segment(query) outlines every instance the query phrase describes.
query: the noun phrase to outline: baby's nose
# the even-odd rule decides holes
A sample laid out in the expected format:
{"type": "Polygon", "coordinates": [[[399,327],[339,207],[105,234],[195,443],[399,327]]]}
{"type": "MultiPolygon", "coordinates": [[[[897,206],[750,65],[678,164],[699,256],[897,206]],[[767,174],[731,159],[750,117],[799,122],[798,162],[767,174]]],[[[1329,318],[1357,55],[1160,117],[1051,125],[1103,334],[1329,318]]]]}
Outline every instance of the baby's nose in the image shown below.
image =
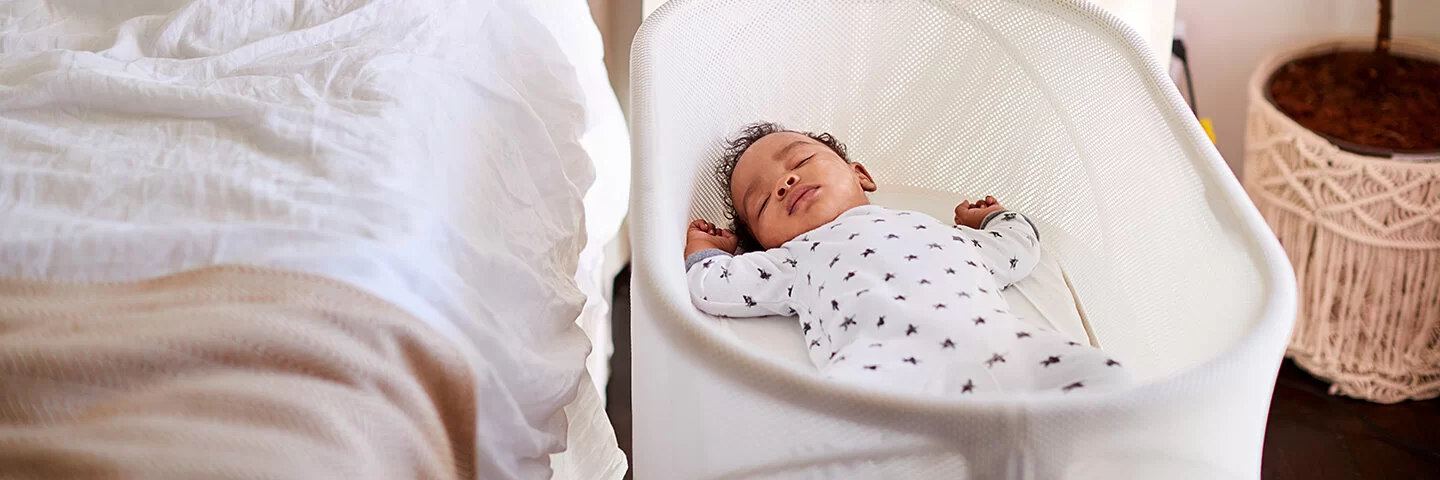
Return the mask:
{"type": "Polygon", "coordinates": [[[794,186],[798,181],[798,177],[794,175],[788,175],[785,179],[785,181],[778,189],[776,193],[778,197],[783,197],[789,192],[790,188],[794,186]]]}

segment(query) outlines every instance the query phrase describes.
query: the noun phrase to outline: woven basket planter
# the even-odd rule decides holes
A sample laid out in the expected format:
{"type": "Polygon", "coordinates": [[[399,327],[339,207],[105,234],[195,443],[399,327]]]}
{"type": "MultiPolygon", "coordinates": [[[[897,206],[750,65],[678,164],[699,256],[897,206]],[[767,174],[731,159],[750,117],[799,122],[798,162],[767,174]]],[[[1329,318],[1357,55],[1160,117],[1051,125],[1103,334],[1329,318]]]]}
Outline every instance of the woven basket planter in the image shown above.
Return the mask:
{"type": "MultiPolygon", "coordinates": [[[[1334,41],[1282,53],[1262,62],[1250,80],[1244,175],[1244,186],[1286,249],[1297,275],[1300,299],[1298,317],[1287,355],[1309,372],[1332,383],[1330,392],[1382,403],[1440,397],[1440,153],[1390,158],[1352,153],[1294,122],[1274,107],[1265,94],[1270,74],[1292,59],[1337,50],[1364,50],[1372,44],[1358,40],[1334,41]]],[[[1440,58],[1440,48],[1422,41],[1395,41],[1394,52],[1424,58],[1440,58]]]]}

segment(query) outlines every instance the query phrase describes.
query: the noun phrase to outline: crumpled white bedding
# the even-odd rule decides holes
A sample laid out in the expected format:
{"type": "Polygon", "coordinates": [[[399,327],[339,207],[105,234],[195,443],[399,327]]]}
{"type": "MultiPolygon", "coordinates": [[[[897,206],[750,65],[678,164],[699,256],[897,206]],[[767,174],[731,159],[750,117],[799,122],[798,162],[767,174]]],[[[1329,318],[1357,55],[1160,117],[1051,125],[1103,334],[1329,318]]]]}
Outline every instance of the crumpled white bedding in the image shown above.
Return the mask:
{"type": "MultiPolygon", "coordinates": [[[[481,478],[540,478],[550,475],[549,455],[564,449],[567,427],[564,408],[580,395],[589,418],[571,418],[571,429],[614,441],[583,368],[589,344],[575,321],[586,299],[572,279],[585,240],[582,196],[595,178],[583,138],[597,124],[578,75],[540,11],[520,0],[129,0],[12,0],[0,7],[0,275],[68,281],[112,281],[142,278],[216,264],[251,264],[302,270],[349,282],[410,311],[467,349],[481,385],[478,466],[481,478]]],[[[589,478],[611,477],[624,467],[619,451],[596,442],[584,448],[586,459],[567,459],[589,478]]]]}

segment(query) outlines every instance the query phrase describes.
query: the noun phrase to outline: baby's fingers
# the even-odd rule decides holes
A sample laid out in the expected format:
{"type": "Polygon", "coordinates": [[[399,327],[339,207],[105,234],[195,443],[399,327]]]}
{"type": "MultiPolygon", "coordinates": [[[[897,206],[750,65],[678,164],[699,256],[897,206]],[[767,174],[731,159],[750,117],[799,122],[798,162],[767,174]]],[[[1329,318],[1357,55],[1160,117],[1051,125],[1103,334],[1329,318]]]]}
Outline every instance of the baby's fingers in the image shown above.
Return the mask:
{"type": "Polygon", "coordinates": [[[724,229],[718,229],[716,234],[726,240],[734,239],[735,235],[731,231],[724,229]]]}

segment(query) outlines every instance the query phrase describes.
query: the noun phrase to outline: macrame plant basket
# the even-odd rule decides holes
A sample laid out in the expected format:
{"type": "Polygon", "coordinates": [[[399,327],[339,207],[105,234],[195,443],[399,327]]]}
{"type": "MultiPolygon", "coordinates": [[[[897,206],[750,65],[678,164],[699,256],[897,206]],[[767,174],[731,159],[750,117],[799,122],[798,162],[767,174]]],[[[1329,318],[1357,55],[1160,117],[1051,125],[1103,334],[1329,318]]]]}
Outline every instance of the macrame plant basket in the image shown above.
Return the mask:
{"type": "MultiPolygon", "coordinates": [[[[1387,157],[1356,154],[1343,149],[1285,116],[1264,95],[1271,74],[1290,60],[1339,49],[1362,50],[1370,46],[1365,39],[1329,42],[1278,54],[1261,63],[1249,83],[1249,104],[1243,185],[1282,243],[1295,269],[1300,295],[1298,319],[1286,354],[1303,368],[1333,384],[1329,392],[1382,403],[1440,397],[1440,153],[1387,157]]],[[[1420,41],[1395,41],[1393,52],[1423,58],[1440,58],[1440,48],[1420,41]]]]}

